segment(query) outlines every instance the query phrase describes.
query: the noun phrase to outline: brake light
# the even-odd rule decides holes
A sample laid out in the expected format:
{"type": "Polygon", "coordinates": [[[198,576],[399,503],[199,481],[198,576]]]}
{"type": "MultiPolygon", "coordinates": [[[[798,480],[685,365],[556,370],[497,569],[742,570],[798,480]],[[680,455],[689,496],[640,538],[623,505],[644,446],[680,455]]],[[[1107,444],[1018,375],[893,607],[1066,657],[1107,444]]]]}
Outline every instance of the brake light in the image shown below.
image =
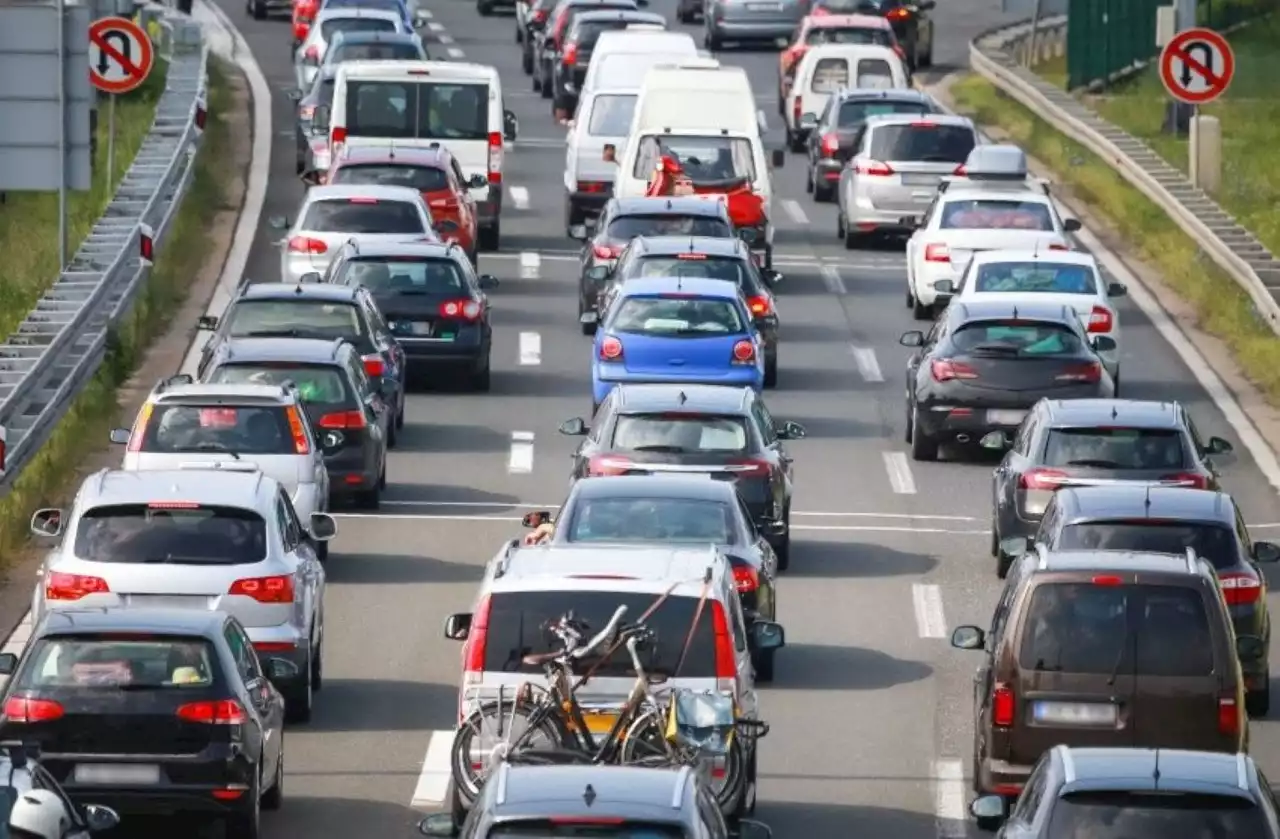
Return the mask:
{"type": "Polygon", "coordinates": [[[838,153],[839,147],[839,136],[833,133],[829,133],[822,136],[821,143],[821,153],[826,157],[833,157],[838,153]]]}
{"type": "Polygon", "coordinates": [[[597,259],[608,260],[613,260],[618,258],[623,248],[600,245],[593,245],[593,254],[597,259]]]}
{"type": "Polygon", "coordinates": [[[572,66],[576,64],[578,49],[578,44],[571,42],[565,47],[562,58],[562,63],[567,66],[572,66]]]}
{"type": "Polygon", "coordinates": [[[465,678],[479,679],[485,668],[485,661],[488,623],[491,609],[491,601],[489,596],[485,596],[478,605],[473,615],[471,624],[465,644],[463,653],[465,678]]]}
{"type": "Polygon", "coordinates": [[[1096,586],[1109,587],[1121,586],[1124,583],[1121,577],[1113,575],[1096,575],[1091,578],[1091,583],[1096,586]]]}
{"type": "Polygon", "coordinates": [[[127,452],[141,452],[147,426],[155,406],[149,402],[143,405],[135,422],[127,447],[127,452]]]}
{"type": "Polygon", "coordinates": [[[381,356],[373,355],[362,357],[363,364],[366,374],[372,378],[379,378],[383,376],[387,367],[381,356]]]}
{"type": "Polygon", "coordinates": [[[288,406],[286,410],[286,417],[297,454],[308,454],[311,450],[311,444],[303,424],[299,410],[296,406],[288,406]]]}
{"type": "Polygon", "coordinates": [[[931,361],[931,373],[936,382],[964,379],[968,380],[979,378],[978,374],[970,365],[945,359],[931,361]]]}
{"type": "Polygon", "coordinates": [[[760,317],[767,316],[773,314],[773,308],[770,299],[765,296],[753,296],[746,301],[753,316],[760,317]]]}
{"type": "Polygon", "coordinates": [[[367,421],[363,411],[359,410],[352,410],[327,414],[322,416],[318,424],[320,428],[334,430],[359,430],[367,427],[367,421]]]}
{"type": "Polygon", "coordinates": [[[1019,488],[1025,490],[1055,490],[1069,477],[1067,473],[1059,470],[1042,468],[1033,468],[1022,474],[1019,480],[1019,488]]]}
{"type": "Polygon", "coordinates": [[[479,319],[483,313],[483,308],[480,303],[470,298],[464,298],[442,302],[439,308],[439,312],[442,317],[472,321],[479,319]]]}
{"type": "Polygon", "coordinates": [[[750,340],[743,339],[735,343],[732,349],[732,363],[742,365],[754,364],[756,360],[756,352],[754,343],[750,340]]]}
{"type": "Polygon", "coordinates": [[[599,360],[609,362],[618,362],[622,360],[623,356],[623,346],[620,340],[614,336],[604,337],[600,345],[599,352],[599,360]]]}
{"type": "Polygon", "coordinates": [[[319,58],[319,50],[317,45],[313,45],[308,47],[304,54],[304,60],[312,62],[318,62],[319,58]]]}
{"type": "Polygon", "coordinates": [[[924,257],[925,261],[930,262],[950,262],[950,255],[948,245],[941,243],[934,243],[926,246],[924,257]]]}
{"type": "Polygon", "coordinates": [[[890,176],[894,174],[894,170],[889,166],[883,162],[871,160],[857,161],[854,165],[854,170],[856,174],[870,176],[890,176]]]}
{"type": "Polygon", "coordinates": [[[1011,687],[1007,683],[998,682],[993,686],[992,699],[992,721],[995,726],[1008,727],[1013,725],[1015,717],[1015,696],[1011,687]]]}
{"type": "Polygon", "coordinates": [[[1048,246],[1048,250],[1055,251],[1069,251],[1070,249],[1067,245],[1060,243],[1053,243],[1048,246]]]}
{"type": "Polygon", "coordinates": [[[634,463],[625,457],[607,456],[594,456],[589,459],[587,470],[590,476],[612,476],[621,475],[634,468],[634,463]]]}
{"type": "Polygon", "coordinates": [[[713,601],[711,605],[712,609],[712,622],[715,638],[715,665],[718,690],[735,694],[737,670],[734,644],[730,632],[725,607],[718,601],[713,601]]]}
{"type": "Polygon", "coordinates": [[[1113,326],[1113,317],[1112,313],[1108,308],[1101,306],[1094,306],[1091,311],[1087,325],[1087,331],[1090,333],[1111,333],[1113,326]]]}
{"type": "Polygon", "coordinates": [[[488,180],[491,185],[496,185],[502,183],[502,175],[501,170],[503,159],[503,135],[498,132],[491,132],[488,136],[488,180]]]}
{"type": "Polygon", "coordinates": [[[1056,381],[1083,383],[1096,383],[1101,380],[1102,372],[1101,364],[1097,362],[1069,365],[1064,371],[1055,377],[1056,381]]]}
{"type": "Polygon", "coordinates": [[[798,95],[793,98],[793,110],[792,108],[793,121],[798,130],[802,114],[802,97],[798,95]]]}
{"type": "Polygon", "coordinates": [[[1227,573],[1219,575],[1219,581],[1226,603],[1231,606],[1252,604],[1258,602],[1261,598],[1263,587],[1261,581],[1253,575],[1244,573],[1227,573]]]}
{"type": "Polygon", "coordinates": [[[909,9],[902,7],[898,7],[888,11],[885,16],[888,20],[895,21],[907,20],[911,14],[909,9]]]}
{"type": "Polygon", "coordinates": [[[247,721],[247,716],[242,706],[235,699],[225,699],[187,703],[178,707],[175,714],[180,718],[189,722],[214,725],[241,725],[247,721]]]}
{"type": "Polygon", "coordinates": [[[1202,489],[1208,489],[1208,478],[1204,475],[1196,473],[1177,473],[1164,476],[1160,479],[1161,483],[1180,487],[1202,489]]]}
{"type": "Polygon", "coordinates": [[[608,184],[604,182],[577,181],[577,192],[584,193],[598,194],[603,193],[607,190],[608,184]]]}
{"type": "Polygon", "coordinates": [[[1236,698],[1234,694],[1227,696],[1221,696],[1218,701],[1218,729],[1221,734],[1232,736],[1238,736],[1240,729],[1240,713],[1236,698]]]}
{"type": "Polygon", "coordinates": [[[74,574],[54,571],[47,574],[45,581],[45,600],[70,601],[76,601],[90,594],[109,593],[110,589],[105,579],[94,576],[74,574]]]}
{"type": "Polygon", "coordinates": [[[331,132],[331,146],[333,151],[337,150],[338,145],[345,142],[347,135],[347,129],[343,126],[334,126],[331,132]]]}
{"type": "Polygon", "coordinates": [[[532,18],[533,22],[541,24],[541,23],[545,23],[548,16],[548,10],[539,8],[535,11],[532,18]]]}
{"type": "Polygon", "coordinates": [[[733,569],[733,574],[737,589],[741,593],[747,593],[755,591],[759,588],[759,577],[758,573],[755,569],[748,566],[735,566],[733,569]]]}
{"type": "Polygon", "coordinates": [[[295,253],[304,253],[316,255],[327,253],[327,246],[325,242],[321,240],[309,237],[301,236],[294,236],[289,239],[288,244],[288,251],[295,253]]]}
{"type": "Polygon", "coordinates": [[[277,604],[294,602],[294,583],[292,575],[277,575],[273,576],[240,579],[235,581],[228,590],[228,594],[246,596],[251,598],[261,603],[277,604]]]}
{"type": "Polygon", "coordinates": [[[967,170],[964,164],[959,164],[953,171],[953,176],[959,177],[963,177],[967,175],[967,170]]]}
{"type": "Polygon", "coordinates": [[[36,723],[56,720],[62,718],[65,712],[63,707],[58,701],[20,696],[12,696],[4,702],[3,711],[7,722],[18,723],[36,723]]]}

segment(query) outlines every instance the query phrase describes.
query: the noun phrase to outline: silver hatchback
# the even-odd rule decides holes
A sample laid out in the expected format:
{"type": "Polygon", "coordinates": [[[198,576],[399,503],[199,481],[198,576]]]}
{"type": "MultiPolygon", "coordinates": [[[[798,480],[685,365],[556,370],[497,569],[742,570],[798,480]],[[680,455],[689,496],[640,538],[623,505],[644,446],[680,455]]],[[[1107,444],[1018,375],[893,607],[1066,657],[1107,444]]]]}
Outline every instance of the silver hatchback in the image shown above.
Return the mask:
{"type": "Polygon", "coordinates": [[[776,41],[789,39],[806,14],[809,4],[808,0],[706,0],[703,11],[704,23],[704,46],[712,50],[720,50],[725,42],[776,41]]]}

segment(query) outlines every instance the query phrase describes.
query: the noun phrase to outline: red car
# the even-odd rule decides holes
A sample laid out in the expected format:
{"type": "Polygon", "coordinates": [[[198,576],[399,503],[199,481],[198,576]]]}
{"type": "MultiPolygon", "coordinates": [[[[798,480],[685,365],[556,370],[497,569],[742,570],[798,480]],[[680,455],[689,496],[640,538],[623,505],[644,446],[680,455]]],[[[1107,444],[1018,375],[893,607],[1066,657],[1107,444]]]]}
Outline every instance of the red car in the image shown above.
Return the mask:
{"type": "Polygon", "coordinates": [[[430,210],[435,228],[442,241],[459,243],[475,266],[478,235],[478,214],[474,199],[468,190],[488,183],[481,174],[469,181],[447,148],[434,143],[428,148],[402,148],[389,145],[345,146],[339,156],[331,162],[325,182],[329,184],[373,184],[391,186],[408,186],[421,192],[430,210]]]}

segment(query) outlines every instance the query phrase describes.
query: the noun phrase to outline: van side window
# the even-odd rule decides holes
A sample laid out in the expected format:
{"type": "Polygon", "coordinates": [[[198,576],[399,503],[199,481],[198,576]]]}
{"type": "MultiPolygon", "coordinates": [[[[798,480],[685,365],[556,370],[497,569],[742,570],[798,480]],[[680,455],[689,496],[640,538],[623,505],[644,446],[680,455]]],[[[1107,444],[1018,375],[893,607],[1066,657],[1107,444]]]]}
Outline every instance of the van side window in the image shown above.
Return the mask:
{"type": "Polygon", "coordinates": [[[293,520],[286,507],[283,498],[278,496],[276,502],[276,514],[284,550],[289,553],[296,548],[299,540],[299,536],[294,526],[293,520]]]}

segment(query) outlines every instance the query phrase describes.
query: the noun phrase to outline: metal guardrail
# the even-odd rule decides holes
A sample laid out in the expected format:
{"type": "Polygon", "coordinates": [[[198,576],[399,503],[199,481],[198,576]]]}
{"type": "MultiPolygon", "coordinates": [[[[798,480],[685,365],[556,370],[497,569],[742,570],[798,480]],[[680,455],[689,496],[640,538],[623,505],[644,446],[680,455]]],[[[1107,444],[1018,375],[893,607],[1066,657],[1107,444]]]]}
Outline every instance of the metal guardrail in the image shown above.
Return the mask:
{"type": "MultiPolygon", "coordinates": [[[[970,63],[973,70],[1049,124],[1100,157],[1143,194],[1168,213],[1171,219],[1250,296],[1259,314],[1275,333],[1280,334],[1280,263],[1251,232],[1242,227],[1209,196],[1143,142],[1099,117],[1071,94],[1042,79],[1019,64],[1018,56],[1031,36],[1030,21],[991,30],[975,38],[970,45],[970,63]]],[[[1063,16],[1042,20],[1037,28],[1036,45],[1060,39],[1067,22],[1063,16]]]]}
{"type": "Polygon", "coordinates": [[[158,53],[169,61],[165,89],[157,104],[153,126],[107,207],[70,262],[5,344],[0,344],[0,445],[6,449],[0,480],[0,497],[8,492],[16,478],[44,444],[77,395],[103,364],[110,331],[126,316],[151,273],[151,261],[144,258],[144,251],[157,252],[192,181],[207,110],[207,49],[197,25],[187,17],[151,6],[144,14],[159,20],[158,53]]]}

